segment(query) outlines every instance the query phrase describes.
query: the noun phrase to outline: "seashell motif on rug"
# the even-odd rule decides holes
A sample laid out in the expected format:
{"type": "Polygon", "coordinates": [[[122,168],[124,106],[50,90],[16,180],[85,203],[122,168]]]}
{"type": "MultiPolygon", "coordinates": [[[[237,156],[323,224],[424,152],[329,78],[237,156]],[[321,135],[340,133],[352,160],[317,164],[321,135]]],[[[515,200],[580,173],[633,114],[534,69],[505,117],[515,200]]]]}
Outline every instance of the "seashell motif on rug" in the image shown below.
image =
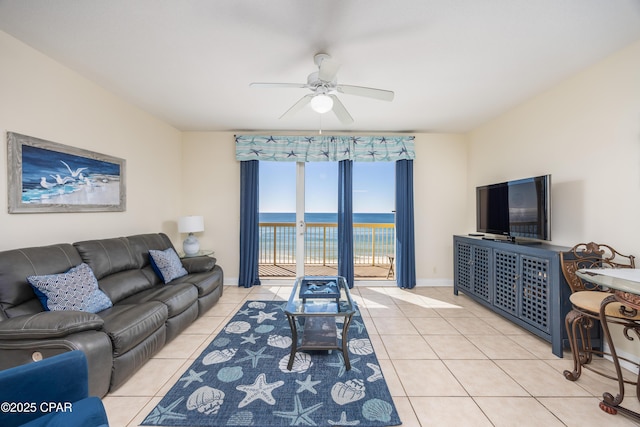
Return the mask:
{"type": "Polygon", "coordinates": [[[313,364],[311,356],[307,353],[303,352],[297,352],[294,357],[294,362],[290,371],[287,366],[291,355],[287,354],[280,360],[279,364],[279,368],[281,372],[286,373],[303,373],[307,371],[313,364]]]}
{"type": "MultiPolygon", "coordinates": [[[[234,426],[282,427],[294,425],[381,427],[400,425],[401,422],[361,315],[357,310],[348,326],[346,339],[351,369],[347,371],[341,349],[343,323],[339,317],[336,322],[336,350],[307,350],[294,352],[291,371],[287,368],[291,356],[292,336],[283,301],[247,301],[184,371],[142,422],[143,426],[221,427],[234,426]]],[[[303,337],[299,335],[299,346],[303,337]]]]}
{"type": "Polygon", "coordinates": [[[207,365],[217,364],[225,362],[231,359],[236,353],[238,349],[232,348],[228,349],[220,350],[215,350],[207,354],[203,359],[202,364],[207,365]]]}
{"type": "Polygon", "coordinates": [[[331,390],[331,396],[334,402],[340,405],[343,405],[357,401],[365,397],[365,386],[361,379],[354,379],[343,382],[339,382],[335,383],[331,390]]]}

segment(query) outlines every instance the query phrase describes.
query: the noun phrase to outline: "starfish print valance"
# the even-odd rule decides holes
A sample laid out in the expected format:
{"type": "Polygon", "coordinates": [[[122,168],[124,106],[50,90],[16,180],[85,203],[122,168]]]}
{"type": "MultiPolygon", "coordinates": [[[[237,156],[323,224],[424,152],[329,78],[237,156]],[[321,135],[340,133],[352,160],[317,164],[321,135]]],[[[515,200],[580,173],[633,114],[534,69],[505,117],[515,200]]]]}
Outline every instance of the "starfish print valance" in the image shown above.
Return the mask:
{"type": "Polygon", "coordinates": [[[329,135],[303,136],[235,135],[236,159],[240,161],[256,160],[271,161],[313,162],[350,160],[362,162],[370,162],[408,160],[415,158],[414,141],[415,136],[333,136],[329,135]]]}

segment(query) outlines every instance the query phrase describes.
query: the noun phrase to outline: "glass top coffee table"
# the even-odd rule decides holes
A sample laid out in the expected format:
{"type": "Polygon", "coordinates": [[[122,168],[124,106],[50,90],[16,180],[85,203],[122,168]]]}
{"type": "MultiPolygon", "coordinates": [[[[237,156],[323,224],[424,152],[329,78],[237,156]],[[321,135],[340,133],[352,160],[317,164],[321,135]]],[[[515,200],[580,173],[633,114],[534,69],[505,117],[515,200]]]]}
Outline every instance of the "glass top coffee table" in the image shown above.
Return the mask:
{"type": "Polygon", "coordinates": [[[296,280],[285,310],[292,333],[292,341],[291,352],[287,368],[291,371],[296,352],[303,350],[338,350],[342,353],[346,369],[351,370],[347,346],[349,325],[356,310],[344,277],[338,276],[304,276],[296,280]],[[340,335],[337,324],[343,322],[340,335]]]}

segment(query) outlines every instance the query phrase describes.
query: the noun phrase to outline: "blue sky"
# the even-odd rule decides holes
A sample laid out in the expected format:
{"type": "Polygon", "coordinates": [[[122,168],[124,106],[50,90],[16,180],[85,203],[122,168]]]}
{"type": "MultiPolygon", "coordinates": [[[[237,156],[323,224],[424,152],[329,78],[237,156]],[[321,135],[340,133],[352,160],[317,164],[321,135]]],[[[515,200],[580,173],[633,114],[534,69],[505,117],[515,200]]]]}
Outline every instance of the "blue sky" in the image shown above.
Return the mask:
{"type": "MultiPolygon", "coordinates": [[[[395,163],[391,162],[354,162],[353,192],[354,202],[354,212],[389,213],[395,209],[394,195],[395,163]]],[[[295,162],[260,162],[260,212],[295,212],[295,162]]],[[[338,166],[336,162],[315,162],[305,164],[305,203],[307,212],[337,212],[338,166]]]]}

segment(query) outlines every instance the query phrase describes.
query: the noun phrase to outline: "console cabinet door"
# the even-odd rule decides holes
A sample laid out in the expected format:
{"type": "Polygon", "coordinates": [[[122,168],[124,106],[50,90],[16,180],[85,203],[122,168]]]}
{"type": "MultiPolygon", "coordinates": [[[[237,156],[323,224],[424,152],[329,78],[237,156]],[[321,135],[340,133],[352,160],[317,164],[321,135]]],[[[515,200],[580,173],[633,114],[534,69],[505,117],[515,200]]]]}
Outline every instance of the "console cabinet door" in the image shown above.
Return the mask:
{"type": "Polygon", "coordinates": [[[518,285],[518,281],[520,277],[520,267],[519,256],[512,252],[503,251],[499,250],[495,250],[495,291],[493,305],[515,316],[518,314],[518,298],[519,292],[518,285]]]}
{"type": "Polygon", "coordinates": [[[456,289],[460,289],[466,293],[473,291],[472,260],[472,247],[470,244],[459,242],[455,242],[455,253],[454,262],[455,266],[454,283],[456,289]]]}
{"type": "Polygon", "coordinates": [[[491,267],[491,249],[487,247],[473,245],[461,242],[456,242],[455,259],[456,268],[455,281],[455,286],[465,292],[470,293],[486,301],[490,301],[491,277],[492,270],[491,267]]]}
{"type": "Polygon", "coordinates": [[[492,257],[492,251],[489,247],[474,246],[472,251],[473,255],[473,292],[479,297],[488,302],[491,300],[492,257]]]}
{"type": "Polygon", "coordinates": [[[520,312],[518,317],[539,329],[548,333],[550,332],[550,302],[551,298],[550,291],[550,260],[545,258],[540,258],[528,255],[524,255],[520,256],[521,272],[520,283],[521,305],[520,312]]]}
{"type": "Polygon", "coordinates": [[[550,314],[549,273],[550,263],[549,259],[542,258],[506,251],[495,250],[495,293],[493,301],[493,305],[515,316],[540,330],[548,333],[550,329],[549,320],[550,314]]]}

